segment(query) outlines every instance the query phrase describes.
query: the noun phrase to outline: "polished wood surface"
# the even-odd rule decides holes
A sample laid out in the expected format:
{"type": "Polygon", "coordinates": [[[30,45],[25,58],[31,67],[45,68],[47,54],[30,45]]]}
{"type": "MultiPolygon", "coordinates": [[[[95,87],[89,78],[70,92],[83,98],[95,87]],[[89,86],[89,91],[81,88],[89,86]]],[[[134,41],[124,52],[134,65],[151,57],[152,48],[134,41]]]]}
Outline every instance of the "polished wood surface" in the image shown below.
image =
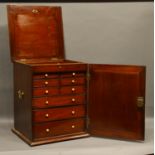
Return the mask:
{"type": "Polygon", "coordinates": [[[92,135],[97,136],[101,136],[105,137],[126,139],[135,140],[144,140],[144,107],[137,107],[137,97],[141,96],[145,98],[145,68],[138,66],[132,66],[110,65],[90,65],[90,78],[89,101],[90,105],[89,106],[89,116],[90,122],[89,127],[89,131],[92,135]]]}
{"type": "Polygon", "coordinates": [[[33,140],[28,139],[28,137],[27,137],[17,130],[13,128],[12,131],[14,133],[20,138],[24,141],[31,146],[35,146],[45,144],[56,142],[66,141],[67,140],[71,140],[79,138],[83,138],[91,136],[88,134],[90,133],[85,132],[87,131],[75,133],[62,135],[55,136],[51,138],[51,137],[42,138],[36,139],[32,141],[33,140]]]}
{"type": "Polygon", "coordinates": [[[44,96],[48,97],[49,96],[54,96],[59,94],[59,90],[58,87],[50,87],[48,88],[45,87],[41,88],[35,88],[33,89],[33,93],[34,97],[44,96]]]}
{"type": "Polygon", "coordinates": [[[58,86],[59,84],[59,80],[57,79],[43,79],[39,80],[33,80],[33,87],[45,87],[58,86]]]}
{"type": "Polygon", "coordinates": [[[64,86],[60,88],[60,94],[64,95],[71,94],[81,94],[85,93],[86,89],[85,90],[85,85],[83,86],[64,86]]]}
{"type": "Polygon", "coordinates": [[[32,106],[36,108],[45,108],[59,106],[77,105],[81,104],[85,104],[85,100],[86,96],[84,95],[71,95],[69,96],[62,96],[52,97],[48,97],[34,98],[33,100],[33,104],[32,106]]]}
{"type": "Polygon", "coordinates": [[[84,75],[83,77],[80,77],[76,78],[78,77],[65,78],[61,79],[60,83],[62,83],[60,84],[64,86],[67,85],[74,85],[72,86],[77,85],[81,85],[85,84],[86,80],[84,75]]]}
{"type": "Polygon", "coordinates": [[[33,110],[33,118],[34,122],[43,122],[56,120],[71,119],[69,118],[84,117],[86,115],[85,106],[81,105],[76,106],[64,107],[59,108],[55,108],[40,110],[42,109],[37,110],[33,110]]]}
{"type": "Polygon", "coordinates": [[[32,97],[31,90],[32,92],[32,85],[31,87],[32,79],[32,75],[31,68],[28,68],[30,67],[18,63],[14,63],[14,125],[15,129],[19,129],[17,130],[22,133],[31,140],[32,140],[32,122],[31,124],[32,117],[32,113],[31,111],[32,107],[31,103],[32,97]],[[20,99],[18,95],[18,91],[20,90],[24,92],[24,94],[23,98],[20,99]],[[25,80],[26,77],[26,82],[25,80]]]}
{"type": "Polygon", "coordinates": [[[51,72],[49,73],[60,72],[73,72],[69,74],[72,75],[72,73],[77,72],[83,72],[87,70],[87,65],[83,63],[79,63],[73,62],[75,63],[71,63],[67,62],[69,63],[64,63],[52,64],[48,64],[48,63],[43,65],[41,64],[28,64],[26,65],[32,66],[34,72],[37,73],[46,73],[51,72]]]}
{"type": "Polygon", "coordinates": [[[64,59],[64,54],[63,35],[62,24],[61,9],[60,7],[36,6],[22,6],[8,5],[8,18],[9,24],[10,40],[11,52],[11,56],[13,60],[23,59],[42,58],[55,58],[64,59]]]}
{"type": "Polygon", "coordinates": [[[36,80],[46,80],[51,79],[51,81],[54,77],[54,79],[59,78],[59,75],[57,74],[51,74],[47,73],[39,74],[35,73],[33,76],[33,80],[35,81],[36,80]]]}
{"type": "Polygon", "coordinates": [[[81,132],[85,130],[85,123],[84,119],[70,119],[72,120],[57,121],[53,121],[52,123],[36,124],[34,125],[33,129],[34,133],[34,137],[37,138],[42,138],[55,136],[60,135],[62,135],[81,132]]]}

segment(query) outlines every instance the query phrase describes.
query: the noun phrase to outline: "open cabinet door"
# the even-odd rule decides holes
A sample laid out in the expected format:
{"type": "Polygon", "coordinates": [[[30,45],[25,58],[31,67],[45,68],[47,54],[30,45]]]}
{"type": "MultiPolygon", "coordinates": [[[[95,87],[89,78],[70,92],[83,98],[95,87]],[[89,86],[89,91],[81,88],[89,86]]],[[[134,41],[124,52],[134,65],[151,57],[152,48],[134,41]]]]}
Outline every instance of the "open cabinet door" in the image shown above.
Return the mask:
{"type": "Polygon", "coordinates": [[[144,104],[145,100],[145,67],[141,66],[136,66],[114,65],[90,65],[89,68],[90,75],[89,86],[89,99],[88,112],[89,122],[88,129],[91,135],[98,136],[113,138],[132,140],[144,140],[144,114],[145,108],[144,104]]]}

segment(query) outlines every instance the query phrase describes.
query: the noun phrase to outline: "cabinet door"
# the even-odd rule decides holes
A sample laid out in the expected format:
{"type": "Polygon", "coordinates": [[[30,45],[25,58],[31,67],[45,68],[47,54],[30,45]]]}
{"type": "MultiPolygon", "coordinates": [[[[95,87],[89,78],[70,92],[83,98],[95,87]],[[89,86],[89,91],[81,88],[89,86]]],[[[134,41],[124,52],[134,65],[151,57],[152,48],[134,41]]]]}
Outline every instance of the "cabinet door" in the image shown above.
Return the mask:
{"type": "Polygon", "coordinates": [[[120,139],[135,140],[144,140],[144,112],[145,90],[145,67],[141,66],[136,66],[114,65],[90,65],[89,68],[90,75],[89,86],[89,99],[88,112],[89,122],[88,129],[91,135],[103,137],[116,138],[120,139]]]}

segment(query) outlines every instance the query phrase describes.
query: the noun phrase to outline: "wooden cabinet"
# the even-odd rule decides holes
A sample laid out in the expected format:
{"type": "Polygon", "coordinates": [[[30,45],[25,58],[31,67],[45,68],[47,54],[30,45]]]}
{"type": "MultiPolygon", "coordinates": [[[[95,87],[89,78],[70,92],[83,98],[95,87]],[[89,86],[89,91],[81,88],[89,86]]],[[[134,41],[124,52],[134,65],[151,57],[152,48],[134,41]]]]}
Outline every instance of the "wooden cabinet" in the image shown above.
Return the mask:
{"type": "Polygon", "coordinates": [[[59,7],[37,6],[20,6],[8,5],[8,17],[10,37],[11,57],[14,67],[14,125],[13,132],[15,133],[25,141],[32,146],[41,144],[79,138],[93,136],[116,138],[130,140],[144,140],[144,118],[145,96],[145,66],[139,66],[90,64],[68,60],[65,59],[63,36],[61,8],[59,7]]]}

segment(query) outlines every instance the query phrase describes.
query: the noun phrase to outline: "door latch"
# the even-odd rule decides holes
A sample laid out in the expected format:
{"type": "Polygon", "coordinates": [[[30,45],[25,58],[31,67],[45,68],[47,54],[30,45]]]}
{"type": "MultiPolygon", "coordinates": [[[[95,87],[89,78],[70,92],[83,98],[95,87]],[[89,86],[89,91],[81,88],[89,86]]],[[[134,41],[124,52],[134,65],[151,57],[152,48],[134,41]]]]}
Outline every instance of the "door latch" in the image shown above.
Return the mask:
{"type": "Polygon", "coordinates": [[[142,108],[144,105],[144,97],[140,97],[142,96],[138,97],[137,98],[137,107],[142,108]]]}

